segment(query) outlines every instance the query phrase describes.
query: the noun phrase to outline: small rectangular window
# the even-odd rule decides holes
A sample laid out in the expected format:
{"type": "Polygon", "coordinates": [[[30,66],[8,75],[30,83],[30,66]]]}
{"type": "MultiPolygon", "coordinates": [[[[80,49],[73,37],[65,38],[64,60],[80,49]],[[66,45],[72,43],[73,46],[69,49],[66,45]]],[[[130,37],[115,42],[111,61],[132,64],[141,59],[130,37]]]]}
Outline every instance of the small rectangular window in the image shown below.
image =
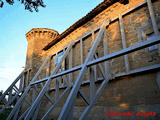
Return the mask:
{"type": "MultiPolygon", "coordinates": [[[[64,54],[64,52],[61,53],[56,56],[55,57],[55,68],[57,66],[64,54]]],[[[65,69],[65,59],[62,63],[61,67],[61,71],[64,71],[65,69]]]]}

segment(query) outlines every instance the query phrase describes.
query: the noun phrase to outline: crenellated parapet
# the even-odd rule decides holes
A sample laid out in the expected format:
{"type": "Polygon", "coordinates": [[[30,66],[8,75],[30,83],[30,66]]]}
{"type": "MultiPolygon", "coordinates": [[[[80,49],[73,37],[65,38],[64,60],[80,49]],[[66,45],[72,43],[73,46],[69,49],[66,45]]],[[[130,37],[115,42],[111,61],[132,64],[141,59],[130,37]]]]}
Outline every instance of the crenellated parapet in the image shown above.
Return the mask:
{"type": "Polygon", "coordinates": [[[28,42],[28,46],[31,46],[31,49],[36,52],[36,51],[39,52],[37,51],[41,52],[41,50],[42,50],[44,46],[46,46],[49,42],[54,41],[59,34],[57,31],[51,29],[43,28],[34,28],[27,33],[26,34],[26,38],[28,42]]]}
{"type": "Polygon", "coordinates": [[[52,39],[52,40],[56,38],[59,34],[57,31],[51,29],[45,28],[34,28],[31,30],[27,33],[26,32],[26,36],[27,40],[31,40],[33,37],[40,38],[45,38],[52,39]]]}

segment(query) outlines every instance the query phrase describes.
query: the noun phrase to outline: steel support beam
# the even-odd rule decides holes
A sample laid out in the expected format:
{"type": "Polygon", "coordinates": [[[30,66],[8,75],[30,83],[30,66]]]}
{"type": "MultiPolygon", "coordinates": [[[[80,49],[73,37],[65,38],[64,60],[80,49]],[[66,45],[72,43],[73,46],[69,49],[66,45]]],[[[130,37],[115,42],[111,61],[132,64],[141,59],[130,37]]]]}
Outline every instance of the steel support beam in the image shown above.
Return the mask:
{"type": "Polygon", "coordinates": [[[104,21],[98,34],[95,41],[94,42],[83,65],[82,66],[81,71],[80,71],[76,81],[75,82],[71,91],[63,107],[60,115],[58,119],[58,120],[62,120],[63,119],[67,120],[69,115],[73,113],[68,113],[71,111],[73,111],[73,106],[75,102],[76,97],[79,90],[81,84],[84,77],[84,75],[87,71],[87,63],[92,59],[94,54],[95,54],[96,49],[101,39],[101,37],[103,33],[105,28],[106,28],[106,24],[109,24],[109,22],[104,21]]]}
{"type": "MultiPolygon", "coordinates": [[[[156,44],[160,43],[160,36],[156,37],[153,37],[155,38],[149,41],[145,41],[132,46],[121,50],[105,56],[97,59],[95,60],[93,60],[87,63],[87,67],[89,67],[93,65],[97,65],[95,64],[99,63],[109,60],[113,59],[117,57],[124,56],[122,55],[128,54],[135,51],[151,46],[156,44]]],[[[75,71],[80,70],[82,67],[82,65],[78,65],[80,66],[77,66],[73,68],[57,74],[55,75],[50,76],[52,79],[66,74],[71,73],[75,71]]],[[[38,81],[32,82],[31,85],[37,84],[43,82],[44,82],[49,78],[44,78],[38,81]]]]}

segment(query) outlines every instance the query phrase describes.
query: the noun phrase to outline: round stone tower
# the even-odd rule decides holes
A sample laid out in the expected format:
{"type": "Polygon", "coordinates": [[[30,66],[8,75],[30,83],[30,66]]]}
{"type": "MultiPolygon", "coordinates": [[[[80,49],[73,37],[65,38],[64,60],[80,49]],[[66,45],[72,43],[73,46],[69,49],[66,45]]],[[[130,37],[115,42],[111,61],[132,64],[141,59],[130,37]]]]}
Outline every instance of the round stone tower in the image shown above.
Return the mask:
{"type": "Polygon", "coordinates": [[[59,34],[57,31],[51,29],[41,28],[35,28],[31,30],[26,34],[26,38],[28,42],[27,54],[26,61],[26,65],[25,67],[26,69],[31,68],[31,70],[29,74],[26,83],[26,86],[33,77],[38,70],[45,59],[47,54],[47,51],[44,51],[43,48],[49,43],[56,38],[59,34]]]}

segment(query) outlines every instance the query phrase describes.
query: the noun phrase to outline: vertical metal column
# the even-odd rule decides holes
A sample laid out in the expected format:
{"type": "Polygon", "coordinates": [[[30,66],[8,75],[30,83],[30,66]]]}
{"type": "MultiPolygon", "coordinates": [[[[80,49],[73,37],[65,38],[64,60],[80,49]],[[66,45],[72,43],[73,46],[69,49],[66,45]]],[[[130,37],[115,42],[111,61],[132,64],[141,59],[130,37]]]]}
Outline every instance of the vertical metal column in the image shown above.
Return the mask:
{"type": "Polygon", "coordinates": [[[83,79],[84,79],[84,76],[87,71],[87,64],[92,58],[93,60],[93,57],[95,53],[97,47],[101,39],[103,33],[107,23],[108,26],[109,22],[108,20],[106,24],[106,21],[103,22],[105,23],[103,23],[97,36],[96,39],[93,44],[84,63],[81,69],[81,71],[80,71],[76,81],[75,82],[71,91],[65,103],[58,119],[59,120],[69,120],[70,116],[71,115],[72,115],[71,111],[73,111],[73,109],[76,97],[78,92],[83,79]]]}
{"type": "MultiPolygon", "coordinates": [[[[27,94],[31,87],[32,86],[28,85],[25,90],[21,97],[19,99],[11,112],[7,118],[7,120],[11,120],[11,119],[15,114],[17,110],[20,106],[22,102],[25,98],[27,94]]],[[[31,82],[34,82],[37,78],[43,68],[46,64],[48,60],[48,58],[46,58],[46,59],[41,66],[35,75],[32,79],[31,82]]],[[[28,110],[27,109],[27,111],[28,111],[28,110]]],[[[25,112],[25,114],[26,114],[26,113],[25,112]]]]}
{"type": "Polygon", "coordinates": [[[152,5],[151,0],[147,0],[147,3],[150,15],[153,27],[154,32],[157,37],[159,34],[158,26],[156,22],[155,15],[153,10],[153,6],[152,5]]]}
{"type": "Polygon", "coordinates": [[[83,64],[83,41],[81,37],[80,42],[80,48],[81,60],[81,64],[83,64]]]}
{"type": "MultiPolygon", "coordinates": [[[[147,0],[147,3],[150,15],[153,27],[154,32],[156,36],[159,36],[160,33],[159,32],[158,26],[156,22],[155,15],[153,10],[153,6],[152,5],[151,0],[147,0]]],[[[158,44],[159,55],[160,57],[160,44],[158,44]]]]}
{"type": "Polygon", "coordinates": [[[46,76],[47,78],[50,74],[50,70],[51,62],[51,56],[49,56],[48,62],[46,70],[46,76]]]}
{"type": "MultiPolygon", "coordinates": [[[[105,57],[108,53],[107,43],[107,39],[106,30],[104,32],[103,41],[104,51],[104,55],[105,57]]],[[[109,61],[105,61],[107,62],[104,62],[105,68],[105,74],[108,73],[109,73],[109,61]]]]}
{"type": "MultiPolygon", "coordinates": [[[[123,24],[122,19],[122,15],[119,15],[119,19],[120,29],[122,39],[122,43],[123,49],[127,48],[126,45],[125,33],[123,24]]],[[[125,64],[125,68],[126,72],[129,72],[130,70],[128,58],[128,55],[124,55],[125,64]]]]}
{"type": "MultiPolygon", "coordinates": [[[[72,47],[69,54],[69,68],[70,70],[73,66],[73,47],[72,47]]],[[[73,73],[69,73],[69,83],[70,85],[73,84],[73,73]]]]}
{"type": "MultiPolygon", "coordinates": [[[[156,36],[159,36],[160,34],[156,20],[155,15],[153,9],[152,3],[151,0],[147,0],[147,4],[148,6],[149,12],[151,19],[154,32],[156,36]]],[[[159,89],[160,87],[160,70],[157,74],[157,82],[159,89]]],[[[159,55],[160,57],[160,44],[158,44],[158,49],[159,55]]]]}
{"type": "MultiPolygon", "coordinates": [[[[37,106],[40,102],[45,93],[46,93],[47,89],[49,86],[51,79],[50,77],[46,82],[39,94],[35,101],[34,102],[31,106],[31,107],[26,116],[24,120],[26,120],[30,119],[33,114],[33,113],[35,110],[37,106]]],[[[52,74],[50,75],[52,75],[56,74],[59,70],[61,66],[62,63],[68,54],[71,48],[72,48],[73,43],[71,40],[71,42],[63,56],[60,61],[55,68],[52,74]]]]}
{"type": "Polygon", "coordinates": [[[90,103],[92,101],[95,93],[95,78],[94,71],[94,67],[91,66],[90,69],[90,103]]]}
{"type": "MultiPolygon", "coordinates": [[[[95,65],[93,66],[94,72],[95,82],[97,79],[97,66],[95,65]]],[[[95,35],[93,30],[92,32],[92,43],[93,43],[95,39],[95,35]]]]}

